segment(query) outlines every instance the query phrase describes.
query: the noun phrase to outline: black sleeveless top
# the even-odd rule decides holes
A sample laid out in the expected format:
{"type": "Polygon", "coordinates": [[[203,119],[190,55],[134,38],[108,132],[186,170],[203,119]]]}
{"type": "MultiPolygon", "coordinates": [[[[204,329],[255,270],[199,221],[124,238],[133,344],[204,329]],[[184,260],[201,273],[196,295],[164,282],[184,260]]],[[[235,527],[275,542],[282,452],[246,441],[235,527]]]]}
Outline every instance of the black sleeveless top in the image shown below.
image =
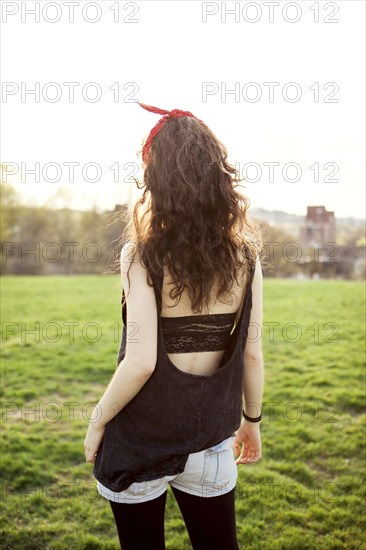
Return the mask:
{"type": "MultiPolygon", "coordinates": [[[[203,375],[188,373],[176,367],[170,359],[164,345],[161,319],[163,274],[156,280],[152,276],[156,298],[158,321],[158,339],[157,362],[152,375],[136,396],[112,419],[106,424],[103,438],[97,453],[93,471],[94,477],[110,490],[120,492],[134,482],[141,482],[182,473],[189,455],[215,445],[232,435],[241,425],[244,364],[244,351],[246,343],[252,305],[252,283],[255,266],[246,254],[249,269],[247,285],[239,320],[231,334],[219,367],[212,375],[203,375]]],[[[124,359],[126,348],[127,304],[122,307],[123,326],[121,343],[118,355],[117,365],[124,359]]]]}

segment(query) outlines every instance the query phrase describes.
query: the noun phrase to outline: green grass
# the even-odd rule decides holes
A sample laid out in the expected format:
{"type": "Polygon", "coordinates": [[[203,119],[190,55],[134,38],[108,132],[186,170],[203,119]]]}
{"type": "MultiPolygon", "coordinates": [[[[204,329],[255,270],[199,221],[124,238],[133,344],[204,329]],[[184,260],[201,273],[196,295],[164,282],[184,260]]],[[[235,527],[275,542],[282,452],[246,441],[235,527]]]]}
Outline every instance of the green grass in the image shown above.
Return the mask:
{"type": "MultiPolygon", "coordinates": [[[[363,549],[365,491],[364,466],[365,447],[364,356],[364,284],[350,281],[293,281],[282,279],[264,279],[264,340],[265,382],[261,431],[263,451],[259,463],[240,466],[236,494],[237,524],[240,547],[244,549],[363,549]],[[276,322],[272,339],[269,327],[276,322]]],[[[85,462],[83,443],[92,406],[99,400],[114,372],[120,338],[120,280],[118,276],[2,277],[2,390],[3,412],[1,484],[2,526],[0,545],[2,549],[119,549],[116,530],[108,502],[97,493],[91,465],[85,462]],[[85,333],[87,323],[98,323],[101,338],[94,342],[96,332],[92,325],[85,333]],[[24,330],[34,329],[39,322],[40,340],[24,330]],[[74,337],[68,327],[74,322],[74,337]]],[[[166,515],[167,550],[190,549],[188,536],[176,502],[169,488],[166,515]]]]}

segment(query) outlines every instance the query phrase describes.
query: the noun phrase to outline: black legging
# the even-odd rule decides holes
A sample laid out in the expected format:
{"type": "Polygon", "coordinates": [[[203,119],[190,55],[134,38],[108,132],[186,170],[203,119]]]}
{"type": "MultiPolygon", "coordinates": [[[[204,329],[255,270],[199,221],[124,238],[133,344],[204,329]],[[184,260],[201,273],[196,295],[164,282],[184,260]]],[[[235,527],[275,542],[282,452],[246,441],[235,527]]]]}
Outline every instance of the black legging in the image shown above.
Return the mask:
{"type": "MultiPolygon", "coordinates": [[[[226,494],[214,497],[200,497],[178,490],[171,486],[172,491],[177,501],[188,531],[193,550],[239,550],[236,532],[235,501],[235,488],[226,494]]],[[[164,519],[167,490],[160,497],[143,503],[117,503],[109,501],[114,515],[119,539],[122,550],[165,550],[164,519]]]]}

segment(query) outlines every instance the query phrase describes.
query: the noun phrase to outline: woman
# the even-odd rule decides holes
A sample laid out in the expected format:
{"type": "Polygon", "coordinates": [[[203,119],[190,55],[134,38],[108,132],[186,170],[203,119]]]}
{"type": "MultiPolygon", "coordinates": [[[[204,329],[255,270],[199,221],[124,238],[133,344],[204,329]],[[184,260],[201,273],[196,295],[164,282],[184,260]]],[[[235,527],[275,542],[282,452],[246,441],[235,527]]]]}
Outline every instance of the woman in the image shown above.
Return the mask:
{"type": "Polygon", "coordinates": [[[235,487],[238,474],[237,465],[257,462],[261,457],[261,441],[259,428],[264,376],[261,342],[262,312],[262,273],[258,254],[263,244],[259,228],[247,222],[248,199],[236,190],[236,170],[227,163],[227,151],[207,126],[188,111],[167,111],[139,103],[145,110],[164,115],[151,131],[142,150],[145,190],[123,235],[124,244],[120,256],[123,332],[117,363],[118,367],[105,393],[94,409],[84,443],[86,461],[93,463],[99,493],[110,501],[122,550],[164,550],[164,517],[168,483],[181,510],[194,550],[237,550],[235,507],[235,487]],[[229,301],[221,300],[228,293],[233,296],[229,301]]]}

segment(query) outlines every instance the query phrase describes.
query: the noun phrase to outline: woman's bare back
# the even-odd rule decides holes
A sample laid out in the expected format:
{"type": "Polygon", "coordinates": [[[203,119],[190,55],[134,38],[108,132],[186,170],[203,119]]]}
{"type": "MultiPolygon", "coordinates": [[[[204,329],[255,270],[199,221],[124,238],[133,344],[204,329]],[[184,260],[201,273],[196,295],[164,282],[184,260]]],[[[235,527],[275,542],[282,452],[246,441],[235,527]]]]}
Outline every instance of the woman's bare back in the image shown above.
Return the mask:
{"type": "MultiPolygon", "coordinates": [[[[210,375],[215,372],[218,368],[225,350],[218,351],[181,353],[168,353],[168,356],[173,364],[181,370],[191,374],[210,375]]],[[[246,291],[246,283],[248,275],[239,272],[238,277],[239,285],[234,278],[233,285],[228,294],[220,297],[220,301],[216,299],[219,283],[217,277],[211,290],[209,311],[204,313],[211,314],[224,314],[238,312],[235,321],[236,325],[240,314],[244,296],[246,291]]],[[[170,298],[169,294],[172,289],[172,278],[166,266],[164,266],[164,277],[162,291],[162,306],[161,317],[175,317],[193,315],[201,315],[192,313],[190,300],[187,289],[184,289],[178,303],[170,298]]]]}

